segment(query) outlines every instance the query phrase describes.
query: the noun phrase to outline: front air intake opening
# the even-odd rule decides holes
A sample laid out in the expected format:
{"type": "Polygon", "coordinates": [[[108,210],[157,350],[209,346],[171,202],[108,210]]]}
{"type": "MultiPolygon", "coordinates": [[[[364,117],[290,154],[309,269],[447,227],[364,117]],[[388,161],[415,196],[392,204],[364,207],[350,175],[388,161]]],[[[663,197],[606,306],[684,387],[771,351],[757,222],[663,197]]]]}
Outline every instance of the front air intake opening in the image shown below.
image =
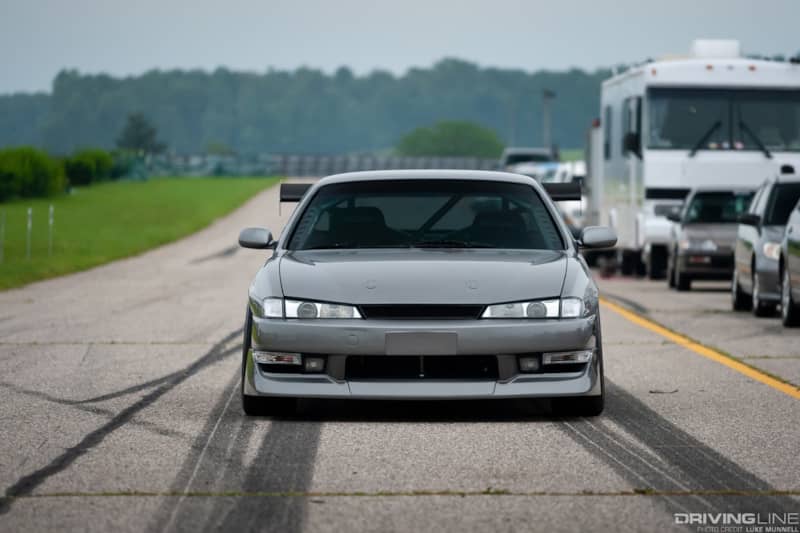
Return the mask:
{"type": "Polygon", "coordinates": [[[496,356],[347,356],[345,368],[345,378],[349,380],[383,379],[388,380],[445,380],[449,379],[458,380],[498,380],[498,365],[496,356]]]}

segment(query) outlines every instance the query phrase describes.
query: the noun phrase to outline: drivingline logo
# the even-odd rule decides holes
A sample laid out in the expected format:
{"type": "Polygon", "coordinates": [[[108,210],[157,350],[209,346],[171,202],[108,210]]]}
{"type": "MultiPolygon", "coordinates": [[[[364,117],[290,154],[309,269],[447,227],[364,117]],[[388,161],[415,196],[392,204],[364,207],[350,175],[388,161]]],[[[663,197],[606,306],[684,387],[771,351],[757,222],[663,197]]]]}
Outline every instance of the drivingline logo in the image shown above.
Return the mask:
{"type": "Polygon", "coordinates": [[[800,513],[674,513],[675,524],[682,525],[697,525],[697,532],[720,533],[800,533],[800,513]]]}

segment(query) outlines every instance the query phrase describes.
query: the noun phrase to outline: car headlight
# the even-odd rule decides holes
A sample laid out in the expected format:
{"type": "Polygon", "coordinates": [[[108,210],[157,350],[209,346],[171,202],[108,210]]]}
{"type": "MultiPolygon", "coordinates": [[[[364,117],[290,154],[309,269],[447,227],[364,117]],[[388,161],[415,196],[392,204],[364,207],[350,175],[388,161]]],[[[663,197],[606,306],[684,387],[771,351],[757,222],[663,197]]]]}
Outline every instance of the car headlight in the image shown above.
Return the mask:
{"type": "Polygon", "coordinates": [[[570,298],[517,302],[491,305],[487,306],[481,318],[531,318],[535,319],[546,318],[574,318],[582,316],[584,309],[582,298],[570,298]]]}
{"type": "Polygon", "coordinates": [[[702,240],[694,239],[682,239],[679,244],[682,250],[689,250],[709,252],[715,252],[718,248],[717,244],[713,240],[709,239],[702,240]]]}
{"type": "Polygon", "coordinates": [[[780,259],[781,247],[780,243],[770,242],[765,242],[763,245],[763,252],[766,257],[777,261],[780,259]]]}
{"type": "Polygon", "coordinates": [[[251,310],[255,316],[261,318],[283,318],[283,300],[280,298],[270,298],[261,299],[250,296],[251,310]]]}
{"type": "Polygon", "coordinates": [[[285,300],[285,318],[292,318],[311,319],[320,318],[362,318],[355,306],[338,304],[292,300],[285,300]]]}
{"type": "Polygon", "coordinates": [[[269,318],[310,319],[321,318],[325,319],[342,318],[362,318],[357,308],[350,305],[337,304],[320,302],[292,300],[286,300],[279,298],[266,298],[260,301],[250,298],[254,314],[260,318],[269,318]]]}

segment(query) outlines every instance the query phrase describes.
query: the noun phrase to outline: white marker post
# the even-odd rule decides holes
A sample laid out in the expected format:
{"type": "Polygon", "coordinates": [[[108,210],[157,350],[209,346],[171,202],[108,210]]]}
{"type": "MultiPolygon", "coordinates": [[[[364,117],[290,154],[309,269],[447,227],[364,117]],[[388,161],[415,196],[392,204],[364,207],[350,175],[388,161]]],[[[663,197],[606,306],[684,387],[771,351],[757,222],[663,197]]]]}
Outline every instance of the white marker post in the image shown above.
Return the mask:
{"type": "Polygon", "coordinates": [[[26,247],[26,259],[30,261],[31,255],[31,244],[32,222],[32,208],[29,207],[27,210],[27,224],[26,247]]]}
{"type": "Polygon", "coordinates": [[[4,254],[5,232],[5,221],[6,215],[5,210],[0,214],[0,264],[2,264],[4,259],[4,254]]]}
{"type": "Polygon", "coordinates": [[[52,257],[53,238],[54,216],[54,207],[52,204],[49,206],[48,229],[48,257],[52,257]]]}

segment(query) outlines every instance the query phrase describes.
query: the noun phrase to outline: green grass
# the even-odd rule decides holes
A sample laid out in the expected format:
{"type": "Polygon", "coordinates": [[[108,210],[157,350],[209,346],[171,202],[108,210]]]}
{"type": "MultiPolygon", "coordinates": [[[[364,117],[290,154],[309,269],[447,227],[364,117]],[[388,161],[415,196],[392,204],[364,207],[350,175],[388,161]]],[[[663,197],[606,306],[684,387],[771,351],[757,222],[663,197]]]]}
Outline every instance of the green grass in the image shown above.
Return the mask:
{"type": "Polygon", "coordinates": [[[566,162],[582,160],[584,159],[584,149],[562,149],[559,154],[561,161],[566,162]]]}
{"type": "Polygon", "coordinates": [[[86,269],[117,259],[137,254],[149,249],[178,239],[205,227],[215,219],[233,210],[259,191],[276,183],[277,178],[161,178],[143,182],[114,182],[77,189],[71,194],[49,199],[20,200],[0,205],[0,225],[5,212],[5,233],[2,262],[0,266],[0,290],[15,287],[38,280],[86,269]],[[26,259],[26,214],[29,207],[33,208],[31,259],[26,259]],[[48,209],[51,204],[55,207],[55,219],[52,256],[48,257],[48,209]]]}

